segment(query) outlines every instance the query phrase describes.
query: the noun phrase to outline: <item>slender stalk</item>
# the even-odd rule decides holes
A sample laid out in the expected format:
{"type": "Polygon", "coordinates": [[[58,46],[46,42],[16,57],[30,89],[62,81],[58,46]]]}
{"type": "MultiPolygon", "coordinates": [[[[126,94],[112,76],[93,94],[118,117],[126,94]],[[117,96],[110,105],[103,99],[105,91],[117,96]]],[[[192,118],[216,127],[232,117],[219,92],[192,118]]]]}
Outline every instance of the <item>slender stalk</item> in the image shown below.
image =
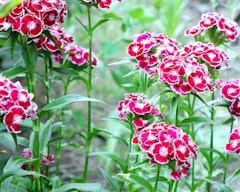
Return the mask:
{"type": "MultiPolygon", "coordinates": [[[[209,154],[210,156],[209,171],[208,176],[211,180],[212,176],[213,170],[213,152],[211,149],[209,154]]],[[[214,143],[213,144],[214,134],[214,125],[212,124],[210,124],[210,143],[209,148],[212,149],[213,149],[214,143]]],[[[215,115],[215,111],[213,107],[212,106],[211,113],[211,120],[214,121],[215,115]]],[[[209,192],[210,192],[211,188],[211,185],[208,181],[206,184],[206,191],[209,192]]],[[[213,89],[212,96],[212,102],[215,98],[215,94],[213,89]]]]}
{"type": "MultiPolygon", "coordinates": [[[[87,6],[88,23],[88,27],[89,45],[89,57],[88,76],[88,90],[87,94],[88,98],[91,98],[92,84],[92,31],[91,12],[91,6],[87,6]]],[[[90,134],[92,130],[91,124],[92,118],[92,114],[91,107],[92,109],[91,103],[92,102],[88,101],[88,118],[87,135],[86,144],[85,157],[85,161],[83,177],[83,181],[87,181],[88,173],[89,158],[89,154],[91,149],[91,141],[90,134]]]]}
{"type": "MultiPolygon", "coordinates": [[[[154,191],[157,191],[157,190],[158,186],[158,183],[160,182],[158,182],[160,174],[161,166],[159,163],[157,166],[157,173],[155,182],[154,191]]],[[[159,189],[158,192],[160,192],[160,191],[159,189]]]]}
{"type": "MultiPolygon", "coordinates": [[[[227,175],[227,171],[230,158],[230,154],[228,152],[225,160],[224,163],[224,169],[223,182],[225,185],[227,175]]],[[[233,128],[234,121],[232,121],[231,123],[230,134],[232,132],[233,128]]],[[[230,138],[229,141],[230,143],[230,138]]]]}
{"type": "MultiPolygon", "coordinates": [[[[58,132],[58,141],[56,155],[56,175],[60,174],[59,173],[59,170],[61,157],[61,153],[62,149],[61,145],[62,137],[62,126],[60,126],[58,132]]],[[[71,77],[68,77],[66,82],[64,86],[64,91],[63,95],[67,95],[68,91],[68,87],[70,82],[71,77]]],[[[60,117],[60,121],[63,121],[64,119],[64,107],[61,111],[60,117]]]]}
{"type": "MultiPolygon", "coordinates": [[[[129,139],[128,152],[125,163],[125,168],[124,173],[128,173],[129,163],[132,151],[132,143],[133,133],[134,135],[132,124],[131,127],[131,131],[132,129],[131,134],[129,139]]],[[[125,181],[126,180],[123,180],[121,186],[119,190],[119,192],[122,192],[123,190],[124,185],[125,181]]]]}
{"type": "MultiPolygon", "coordinates": [[[[36,94],[35,83],[35,79],[34,75],[35,65],[37,61],[37,54],[36,49],[34,44],[28,44],[27,39],[23,37],[21,41],[22,45],[21,49],[21,53],[23,61],[27,69],[26,76],[27,81],[28,89],[29,92],[34,94],[33,102],[36,102],[36,94]]],[[[39,141],[39,136],[40,124],[38,120],[33,120],[33,126],[32,124],[34,134],[33,145],[32,154],[33,152],[33,157],[37,159],[34,163],[34,171],[38,173],[41,173],[40,166],[40,160],[39,141]]],[[[41,180],[38,176],[34,176],[34,191],[39,191],[39,186],[41,190],[42,183],[41,185],[41,180]]]]}
{"type": "MultiPolygon", "coordinates": [[[[191,177],[191,192],[194,192],[195,186],[195,161],[196,160],[192,159],[191,177]]],[[[190,96],[189,94],[188,99],[189,105],[191,108],[191,112],[190,116],[192,116],[194,113],[194,109],[196,98],[195,94],[194,96],[193,94],[193,99],[191,103],[190,96]]],[[[191,135],[192,138],[195,142],[195,136],[194,125],[192,124],[190,125],[191,135]]]]}
{"type": "Polygon", "coordinates": [[[179,181],[177,179],[174,183],[174,187],[172,192],[177,192],[179,181]]]}
{"type": "MultiPolygon", "coordinates": [[[[50,66],[49,62],[50,64],[51,58],[50,60],[48,55],[45,55],[44,59],[45,67],[45,81],[47,84],[47,86],[45,86],[46,98],[46,103],[48,104],[50,102],[49,87],[50,84],[49,79],[48,69],[50,66]],[[48,65],[49,64],[49,67],[48,65]]],[[[48,143],[47,148],[47,154],[49,158],[50,152],[50,146],[48,143]]],[[[47,173],[45,174],[48,178],[49,172],[49,167],[47,164],[46,169],[45,171],[47,173]]],[[[48,111],[47,116],[49,120],[50,117],[50,111],[48,111]]]]}

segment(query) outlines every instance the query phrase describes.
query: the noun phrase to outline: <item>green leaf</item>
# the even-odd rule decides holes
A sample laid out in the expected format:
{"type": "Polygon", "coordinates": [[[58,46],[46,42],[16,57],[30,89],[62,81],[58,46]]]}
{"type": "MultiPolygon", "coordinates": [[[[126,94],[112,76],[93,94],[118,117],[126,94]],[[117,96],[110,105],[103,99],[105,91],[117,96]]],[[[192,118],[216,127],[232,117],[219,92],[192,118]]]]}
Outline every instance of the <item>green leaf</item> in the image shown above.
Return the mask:
{"type": "Polygon", "coordinates": [[[235,121],[235,118],[233,117],[231,117],[229,118],[222,123],[223,124],[227,124],[231,123],[235,121]]]}
{"type": "Polygon", "coordinates": [[[129,181],[137,184],[143,187],[149,191],[152,192],[153,190],[153,188],[151,184],[145,179],[144,178],[134,174],[126,173],[128,174],[121,173],[117,175],[120,176],[129,181]]]}
{"type": "Polygon", "coordinates": [[[25,70],[22,66],[17,66],[12,68],[11,68],[2,72],[1,75],[9,79],[13,79],[19,75],[19,74],[24,73],[26,72],[26,68],[25,70]]]}
{"type": "Polygon", "coordinates": [[[0,133],[0,143],[9,149],[13,152],[15,152],[16,148],[16,145],[13,138],[10,133],[0,133]]]}
{"type": "Polygon", "coordinates": [[[173,98],[170,104],[170,112],[169,117],[171,121],[171,123],[175,124],[176,125],[177,125],[176,118],[178,105],[179,101],[179,97],[177,96],[173,98]]]}
{"type": "Polygon", "coordinates": [[[10,1],[6,3],[0,7],[0,18],[4,17],[5,16],[9,13],[11,12],[11,10],[22,2],[24,1],[22,0],[10,0],[10,1]]]}
{"type": "Polygon", "coordinates": [[[119,190],[119,186],[115,179],[113,179],[113,177],[111,175],[110,176],[108,172],[101,168],[99,168],[100,172],[101,172],[105,179],[113,189],[114,191],[118,191],[119,190]]]}
{"type": "Polygon", "coordinates": [[[42,109],[43,111],[56,109],[60,109],[65,106],[72,103],[77,102],[83,102],[87,101],[92,102],[99,102],[103,103],[102,101],[92,98],[85,97],[77,94],[68,94],[70,95],[66,95],[52,101],[48,104],[43,107],[42,109]]]}
{"type": "Polygon", "coordinates": [[[217,154],[218,154],[224,161],[226,157],[225,157],[224,153],[221,152],[215,149],[207,148],[199,148],[200,151],[211,151],[217,154]]]}
{"type": "Polygon", "coordinates": [[[51,138],[52,130],[53,127],[51,125],[53,124],[54,118],[53,116],[52,118],[47,121],[41,128],[39,134],[39,144],[40,150],[41,152],[44,148],[45,147],[46,147],[51,138]]]}
{"type": "Polygon", "coordinates": [[[184,119],[180,122],[180,125],[187,125],[192,124],[203,123],[216,124],[216,122],[211,120],[212,119],[202,117],[192,116],[193,117],[189,117],[184,119]]]}
{"type": "Polygon", "coordinates": [[[224,184],[220,183],[217,182],[209,179],[204,178],[205,182],[206,180],[207,182],[212,184],[216,186],[220,189],[224,191],[225,192],[233,192],[232,189],[224,184]]]}
{"type": "Polygon", "coordinates": [[[226,181],[227,184],[231,184],[234,180],[240,176],[240,167],[239,169],[235,171],[232,175],[227,178],[226,181]]]}
{"type": "Polygon", "coordinates": [[[95,24],[92,28],[92,32],[104,23],[109,21],[114,19],[112,18],[105,18],[107,19],[102,19],[95,24]]]}
{"type": "Polygon", "coordinates": [[[63,74],[71,76],[79,76],[79,73],[75,70],[71,68],[62,67],[58,68],[57,67],[53,67],[52,69],[57,72],[63,74]]]}
{"type": "Polygon", "coordinates": [[[92,152],[94,153],[90,153],[89,156],[104,156],[108,157],[114,161],[115,162],[121,167],[122,171],[125,171],[125,165],[122,159],[114,154],[107,152],[92,152]]]}
{"type": "Polygon", "coordinates": [[[92,192],[97,191],[95,192],[101,191],[101,184],[97,183],[68,183],[70,184],[65,184],[57,188],[50,191],[51,192],[64,192],[72,190],[75,190],[88,191],[92,192]]]}
{"type": "Polygon", "coordinates": [[[28,171],[21,169],[16,170],[16,169],[14,170],[5,172],[0,178],[0,183],[1,183],[6,179],[12,176],[24,176],[31,175],[41,177],[43,177],[47,179],[47,177],[46,176],[33,171],[28,171]]]}
{"type": "Polygon", "coordinates": [[[129,14],[133,19],[141,19],[139,18],[143,17],[144,13],[144,10],[141,8],[138,8],[131,10],[129,14]]]}

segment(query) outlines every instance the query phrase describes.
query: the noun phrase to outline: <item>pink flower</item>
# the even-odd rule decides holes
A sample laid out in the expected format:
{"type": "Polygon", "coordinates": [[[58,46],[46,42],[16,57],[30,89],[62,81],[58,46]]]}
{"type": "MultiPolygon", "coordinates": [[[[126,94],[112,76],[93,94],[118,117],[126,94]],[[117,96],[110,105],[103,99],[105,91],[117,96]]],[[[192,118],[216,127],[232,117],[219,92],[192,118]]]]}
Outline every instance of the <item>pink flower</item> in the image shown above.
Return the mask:
{"type": "Polygon", "coordinates": [[[229,110],[231,115],[236,117],[240,117],[240,80],[238,79],[234,80],[218,80],[217,82],[218,84],[218,88],[220,88],[220,92],[223,98],[230,102],[229,103],[229,110]]]}
{"type": "Polygon", "coordinates": [[[132,43],[128,45],[127,52],[129,55],[129,56],[133,57],[137,57],[142,55],[144,51],[144,45],[140,43],[135,42],[137,43],[132,43]]]}
{"type": "Polygon", "coordinates": [[[34,96],[33,94],[29,93],[25,90],[24,90],[19,82],[15,83],[12,82],[6,78],[0,76],[0,115],[3,116],[3,123],[6,125],[8,132],[14,133],[18,133],[21,132],[20,127],[20,123],[27,118],[32,119],[36,119],[37,115],[36,110],[37,110],[37,106],[32,100],[34,96]]]}
{"type": "Polygon", "coordinates": [[[188,36],[193,35],[191,36],[195,36],[204,33],[205,31],[214,27],[216,27],[218,32],[223,32],[222,33],[220,37],[219,34],[220,33],[216,33],[218,36],[216,36],[216,38],[220,38],[226,36],[225,41],[235,41],[237,37],[239,34],[238,26],[236,22],[233,21],[228,18],[226,18],[222,15],[214,12],[208,12],[204,14],[203,14],[200,21],[199,21],[198,25],[186,30],[185,33],[188,36]]]}
{"type": "Polygon", "coordinates": [[[229,108],[231,115],[236,117],[240,117],[240,100],[238,97],[236,100],[235,98],[229,108]]]}
{"type": "Polygon", "coordinates": [[[153,164],[154,163],[166,164],[166,165],[175,163],[175,170],[170,174],[171,178],[175,180],[179,180],[182,175],[186,176],[188,169],[192,167],[188,160],[191,158],[196,159],[197,155],[196,151],[198,147],[190,137],[186,134],[179,128],[174,125],[162,123],[155,123],[138,131],[136,135],[133,138],[132,143],[136,145],[138,144],[143,151],[147,153],[147,157],[149,158],[149,163],[153,164]]]}
{"type": "Polygon", "coordinates": [[[16,133],[20,133],[21,132],[20,128],[20,124],[27,116],[23,108],[19,106],[14,106],[9,109],[9,110],[5,115],[3,121],[6,126],[7,126],[8,132],[16,133]]]}
{"type": "Polygon", "coordinates": [[[234,129],[230,135],[230,142],[226,144],[225,148],[228,153],[232,153],[236,152],[236,153],[240,154],[240,129],[234,129]]]}
{"type": "MultiPolygon", "coordinates": [[[[119,119],[122,120],[126,119],[128,115],[134,115],[135,120],[139,119],[139,117],[140,115],[140,118],[144,118],[144,116],[155,116],[164,119],[163,115],[161,113],[156,107],[151,104],[150,100],[148,100],[146,95],[138,93],[130,93],[125,95],[125,100],[119,102],[117,109],[119,113],[119,119]]],[[[136,128],[137,130],[140,128],[136,128]]]]}

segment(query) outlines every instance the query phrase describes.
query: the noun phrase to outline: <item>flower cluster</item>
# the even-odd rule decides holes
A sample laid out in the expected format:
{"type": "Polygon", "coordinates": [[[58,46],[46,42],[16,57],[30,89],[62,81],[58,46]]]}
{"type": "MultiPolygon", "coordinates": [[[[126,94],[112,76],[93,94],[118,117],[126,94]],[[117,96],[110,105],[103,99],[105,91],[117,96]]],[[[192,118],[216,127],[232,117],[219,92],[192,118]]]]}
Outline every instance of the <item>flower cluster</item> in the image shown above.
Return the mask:
{"type": "Polygon", "coordinates": [[[216,48],[212,43],[206,44],[199,42],[195,43],[191,43],[185,46],[181,49],[175,52],[175,56],[168,56],[162,59],[162,60],[158,66],[159,82],[167,83],[171,88],[174,91],[179,94],[184,96],[192,91],[199,93],[201,93],[207,90],[212,91],[212,83],[211,74],[208,69],[208,66],[215,70],[220,69],[222,63],[228,64],[229,59],[227,54],[224,51],[216,48]]]}
{"type": "Polygon", "coordinates": [[[156,67],[159,63],[162,58],[167,56],[169,55],[173,55],[178,49],[177,45],[179,44],[177,41],[165,35],[161,34],[156,34],[148,32],[143,32],[145,33],[135,35],[134,38],[133,42],[129,44],[127,48],[127,52],[129,56],[134,57],[137,62],[136,66],[146,72],[151,76],[157,73],[155,69],[156,67]]]}
{"type": "Polygon", "coordinates": [[[161,113],[156,107],[151,104],[150,100],[148,100],[146,95],[145,94],[137,93],[130,93],[125,95],[125,100],[119,102],[119,105],[117,109],[119,113],[119,118],[120,120],[124,120],[129,114],[134,116],[133,120],[134,124],[138,125],[138,129],[143,127],[147,124],[146,123],[142,118],[143,116],[147,116],[151,115],[159,117],[163,119],[164,119],[163,115],[161,113]]]}
{"type": "MultiPolygon", "coordinates": [[[[51,163],[54,163],[54,155],[50,154],[49,157],[47,154],[43,153],[42,152],[41,161],[41,165],[39,166],[43,167],[44,165],[47,166],[51,163]]],[[[30,148],[25,148],[24,150],[23,148],[22,157],[24,157],[32,159],[34,158],[30,148]]],[[[27,164],[24,163],[21,168],[25,170],[27,169],[27,164]]],[[[29,165],[31,170],[34,170],[34,167],[32,163],[31,165],[29,165]]]]}
{"type": "Polygon", "coordinates": [[[5,18],[1,18],[0,25],[0,30],[6,30],[9,28],[22,34],[22,35],[26,35],[30,38],[34,38],[42,34],[44,30],[49,30],[53,25],[58,24],[58,25],[62,24],[67,13],[67,5],[64,1],[60,0],[43,0],[39,1],[31,0],[26,0],[13,9],[9,15],[5,18]]]}
{"type": "MultiPolygon", "coordinates": [[[[91,3],[93,5],[98,7],[99,9],[104,10],[109,9],[113,2],[113,0],[81,0],[86,3],[91,3]]],[[[116,0],[119,2],[123,2],[123,0],[116,0]]]]}
{"type": "Polygon", "coordinates": [[[201,93],[207,90],[212,90],[212,84],[211,75],[207,67],[217,70],[221,68],[222,63],[228,64],[229,58],[227,54],[222,50],[217,48],[211,43],[206,44],[199,42],[188,44],[181,49],[177,48],[178,42],[162,34],[154,34],[147,32],[141,34],[135,35],[133,42],[128,45],[127,52],[129,56],[134,57],[137,62],[136,67],[148,73],[149,76],[158,75],[160,83],[166,83],[175,92],[183,96],[193,91],[201,93]]]}
{"type": "MultiPolygon", "coordinates": [[[[42,49],[51,53],[55,62],[62,62],[64,58],[63,57],[63,56],[59,50],[58,46],[62,49],[67,56],[67,58],[70,62],[79,66],[80,66],[86,63],[89,63],[90,59],[89,58],[89,50],[73,44],[74,42],[74,37],[65,32],[65,30],[58,25],[53,25],[49,31],[53,38],[54,38],[55,42],[53,42],[50,38],[46,37],[43,37],[35,39],[34,41],[38,50],[42,49]]],[[[98,61],[94,53],[92,53],[92,67],[96,66],[98,61]]]]}
{"type": "Polygon", "coordinates": [[[240,154],[240,129],[238,128],[239,129],[234,129],[230,135],[230,139],[229,137],[230,142],[226,144],[225,148],[228,153],[232,153],[236,152],[236,153],[240,154]]]}
{"type": "Polygon", "coordinates": [[[170,174],[171,178],[175,180],[179,180],[182,175],[187,175],[187,169],[191,168],[191,165],[188,160],[191,158],[196,159],[197,157],[196,151],[198,147],[190,137],[186,134],[179,128],[174,125],[162,123],[161,121],[160,123],[155,123],[137,132],[137,135],[132,139],[133,144],[138,144],[142,150],[146,152],[148,156],[149,160],[151,164],[157,163],[162,164],[169,164],[175,161],[175,170],[170,174]]]}
{"type": "Polygon", "coordinates": [[[204,14],[203,14],[200,21],[199,21],[198,25],[186,30],[185,33],[188,36],[195,36],[203,33],[208,29],[216,27],[218,31],[222,33],[219,34],[219,33],[215,36],[218,38],[222,36],[225,40],[230,41],[235,41],[237,37],[239,34],[238,26],[236,22],[233,21],[228,18],[226,18],[222,15],[218,13],[212,12],[208,12],[204,14]]]}
{"type": "Polygon", "coordinates": [[[0,77],[0,114],[3,118],[3,123],[6,125],[8,132],[14,133],[18,133],[21,132],[20,127],[20,123],[27,118],[34,119],[38,118],[37,117],[36,113],[37,107],[37,106],[31,99],[35,96],[31,93],[28,93],[28,91],[24,90],[19,82],[14,83],[12,82],[8,79],[1,76],[0,77]]]}
{"type": "Polygon", "coordinates": [[[223,98],[231,103],[229,108],[230,114],[236,117],[240,117],[240,80],[238,79],[235,80],[228,80],[222,81],[224,80],[218,80],[217,82],[220,89],[220,92],[223,98]]]}

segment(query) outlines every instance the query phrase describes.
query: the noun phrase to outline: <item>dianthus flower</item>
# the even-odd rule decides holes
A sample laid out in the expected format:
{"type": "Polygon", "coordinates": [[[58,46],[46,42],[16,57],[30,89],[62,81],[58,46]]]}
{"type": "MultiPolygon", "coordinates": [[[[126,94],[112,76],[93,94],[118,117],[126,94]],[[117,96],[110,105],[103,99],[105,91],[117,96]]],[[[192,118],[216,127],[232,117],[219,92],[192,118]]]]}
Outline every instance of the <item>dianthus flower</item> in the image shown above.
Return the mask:
{"type": "Polygon", "coordinates": [[[238,24],[228,18],[226,18],[222,15],[218,13],[212,12],[208,12],[204,14],[203,14],[200,21],[199,21],[198,25],[186,30],[185,33],[188,36],[195,36],[203,33],[207,30],[211,28],[216,28],[220,34],[218,33],[216,34],[216,38],[221,38],[221,36],[227,41],[235,41],[238,35],[239,35],[238,24]]]}
{"type": "Polygon", "coordinates": [[[218,80],[217,82],[220,89],[220,93],[222,97],[230,103],[229,110],[232,116],[239,117],[240,117],[240,80],[238,79],[235,80],[231,79],[233,80],[228,80],[222,81],[224,80],[218,80]]]}
{"type": "Polygon", "coordinates": [[[136,136],[132,140],[133,144],[139,145],[142,150],[147,153],[147,155],[151,164],[159,163],[160,164],[166,164],[166,165],[170,164],[175,163],[175,168],[170,175],[172,179],[176,180],[180,180],[181,174],[186,176],[188,168],[191,168],[191,164],[189,162],[190,158],[196,159],[197,155],[196,151],[198,147],[190,137],[179,128],[174,125],[162,123],[155,123],[138,131],[136,136]]]}
{"type": "MultiPolygon", "coordinates": [[[[41,162],[40,166],[42,167],[44,166],[48,166],[50,163],[54,163],[54,155],[50,154],[49,157],[47,154],[43,153],[42,152],[41,158],[41,162]]],[[[34,158],[30,148],[25,148],[24,150],[23,148],[22,157],[24,157],[32,159],[34,158]]],[[[26,166],[28,165],[24,163],[21,168],[25,170],[29,167],[26,166]]],[[[29,166],[31,170],[34,170],[34,166],[35,165],[31,164],[29,166]]]]}
{"type": "Polygon", "coordinates": [[[15,133],[19,133],[21,132],[20,127],[20,123],[27,118],[31,119],[35,119],[37,118],[36,109],[37,111],[37,106],[32,100],[34,96],[32,93],[28,93],[28,91],[24,90],[19,82],[14,83],[12,82],[8,79],[1,76],[0,77],[0,114],[2,118],[3,116],[3,123],[6,125],[8,132],[15,133]]]}
{"type": "Polygon", "coordinates": [[[185,46],[181,49],[178,48],[178,42],[162,34],[155,34],[146,32],[142,34],[135,35],[133,42],[128,45],[127,51],[128,55],[134,58],[137,62],[136,66],[147,73],[151,77],[154,75],[158,75],[159,82],[167,84],[173,91],[180,95],[184,96],[193,91],[200,93],[208,90],[212,91],[212,82],[211,75],[208,69],[208,66],[214,70],[219,70],[223,64],[228,65],[229,57],[223,50],[217,48],[211,43],[206,44],[201,42],[191,43],[185,46]]]}
{"type": "Polygon", "coordinates": [[[240,129],[238,128],[239,129],[234,129],[230,135],[229,141],[230,142],[226,144],[225,148],[228,153],[235,153],[233,152],[240,154],[240,129]]]}
{"type": "Polygon", "coordinates": [[[159,63],[161,59],[165,57],[170,55],[174,55],[174,54],[178,49],[177,45],[179,44],[177,41],[165,35],[161,34],[156,34],[148,32],[143,32],[145,33],[135,35],[134,38],[133,42],[128,45],[127,51],[128,55],[134,58],[137,62],[136,66],[146,72],[151,76],[157,73],[155,69],[156,67],[159,63]]]}
{"type": "MultiPolygon", "coordinates": [[[[104,10],[109,9],[113,2],[113,0],[82,0],[83,2],[92,4],[93,5],[99,8],[99,9],[104,10]]],[[[123,2],[123,0],[116,0],[119,2],[123,2]]]]}
{"type": "MultiPolygon", "coordinates": [[[[117,109],[119,113],[119,119],[122,120],[126,119],[128,115],[134,115],[133,121],[134,119],[134,124],[139,125],[141,124],[142,126],[146,125],[146,122],[139,118],[146,116],[148,116],[150,115],[159,117],[163,119],[164,118],[160,111],[154,106],[151,104],[150,100],[148,100],[146,95],[145,94],[137,93],[130,93],[125,95],[125,99],[124,100],[119,102],[119,105],[117,109]]],[[[139,129],[139,128],[140,127],[136,128],[139,129]]]]}
{"type": "MultiPolygon", "coordinates": [[[[67,57],[70,62],[79,66],[90,62],[89,57],[89,50],[73,44],[74,42],[74,37],[70,35],[62,28],[59,25],[55,24],[57,25],[53,25],[49,31],[52,36],[55,40],[55,44],[50,38],[46,37],[43,37],[35,39],[34,41],[38,50],[42,49],[46,51],[49,51],[53,56],[53,60],[56,62],[62,62],[64,58],[63,57],[56,44],[57,43],[60,48],[63,49],[64,53],[67,54],[67,57]]],[[[94,53],[92,53],[92,67],[96,66],[98,61],[94,53]]]]}
{"type": "Polygon", "coordinates": [[[13,9],[6,18],[1,18],[0,25],[0,30],[6,30],[9,28],[22,34],[22,35],[26,35],[30,38],[34,38],[41,35],[44,30],[49,30],[53,25],[58,24],[58,25],[62,24],[67,13],[67,5],[65,1],[59,0],[43,0],[39,1],[31,0],[26,0],[20,4],[13,9]]]}
{"type": "Polygon", "coordinates": [[[159,82],[168,84],[174,92],[184,96],[192,91],[199,93],[201,93],[207,90],[212,91],[212,82],[211,75],[208,69],[209,66],[214,70],[220,69],[222,64],[228,65],[229,58],[226,53],[222,50],[215,47],[212,43],[206,44],[199,42],[191,43],[176,51],[174,55],[167,56],[162,59],[159,64],[157,69],[159,76],[159,82]],[[201,63],[198,61],[202,61],[201,63]]]}

